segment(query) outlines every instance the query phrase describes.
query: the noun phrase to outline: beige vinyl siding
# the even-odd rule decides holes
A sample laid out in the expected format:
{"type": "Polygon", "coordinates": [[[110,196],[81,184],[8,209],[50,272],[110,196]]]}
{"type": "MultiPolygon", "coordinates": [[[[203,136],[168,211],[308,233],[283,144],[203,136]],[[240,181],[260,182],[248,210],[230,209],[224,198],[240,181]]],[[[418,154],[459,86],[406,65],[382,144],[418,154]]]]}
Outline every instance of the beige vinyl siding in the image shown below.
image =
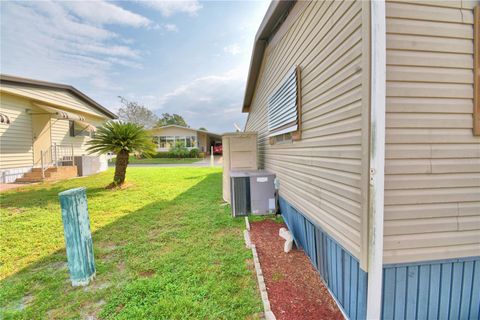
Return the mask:
{"type": "MultiPolygon", "coordinates": [[[[67,146],[73,146],[75,156],[85,155],[89,154],[87,150],[88,146],[86,143],[92,138],[84,136],[78,136],[70,137],[69,122],[70,121],[51,118],[51,132],[52,144],[62,145],[67,146]]],[[[87,116],[85,121],[97,127],[102,125],[103,121],[87,116]]]]}
{"type": "Polygon", "coordinates": [[[185,128],[173,127],[168,127],[166,128],[157,128],[153,129],[150,131],[151,135],[160,136],[196,136],[198,132],[194,129],[185,128]]]}
{"type": "MultiPolygon", "coordinates": [[[[300,2],[294,6],[305,6],[284,33],[273,37],[265,52],[245,130],[258,132],[259,167],[276,173],[280,182],[280,194],[313,222],[318,225],[356,257],[361,259],[363,226],[362,222],[365,200],[365,158],[362,154],[364,120],[365,104],[363,98],[365,87],[361,84],[366,73],[362,71],[368,58],[363,53],[368,42],[362,41],[364,31],[362,22],[365,18],[362,8],[367,3],[347,1],[317,1],[308,3],[300,2]],[[267,99],[294,65],[301,66],[302,114],[302,137],[300,141],[270,145],[267,136],[267,99]]],[[[297,9],[293,8],[290,14],[297,9]]]]}
{"type": "Polygon", "coordinates": [[[0,169],[27,167],[33,165],[32,129],[31,115],[27,114],[26,109],[31,107],[28,100],[7,94],[1,92],[0,97],[0,112],[7,115],[10,120],[10,125],[0,124],[0,169]]]}
{"type": "Polygon", "coordinates": [[[1,89],[2,91],[36,100],[40,103],[45,103],[60,107],[63,109],[68,109],[73,112],[77,111],[99,117],[105,118],[105,115],[69,92],[61,89],[45,88],[41,88],[30,86],[18,86],[20,85],[1,83],[1,89]]]}
{"type": "Polygon", "coordinates": [[[206,133],[198,132],[197,139],[198,137],[198,147],[201,152],[206,152],[208,153],[210,151],[208,145],[207,135],[206,133]]]}
{"type": "Polygon", "coordinates": [[[385,207],[384,263],[396,263],[451,258],[480,255],[480,137],[473,136],[473,10],[474,2],[457,1],[397,2],[392,1],[386,4],[387,22],[387,85],[385,207]]]}
{"type": "Polygon", "coordinates": [[[150,130],[150,134],[154,136],[194,136],[196,140],[198,149],[201,150],[206,151],[206,139],[207,135],[194,129],[187,128],[173,127],[167,127],[165,128],[155,128],[150,130]]]}

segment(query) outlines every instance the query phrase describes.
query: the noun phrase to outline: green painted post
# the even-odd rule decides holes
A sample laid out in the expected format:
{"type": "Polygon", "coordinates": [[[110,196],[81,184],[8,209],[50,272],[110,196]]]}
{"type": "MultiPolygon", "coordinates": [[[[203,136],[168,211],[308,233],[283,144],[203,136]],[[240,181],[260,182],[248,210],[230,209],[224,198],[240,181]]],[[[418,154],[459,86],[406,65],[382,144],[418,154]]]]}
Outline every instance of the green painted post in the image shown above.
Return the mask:
{"type": "Polygon", "coordinates": [[[68,264],[72,286],[85,286],[92,280],[95,275],[95,269],[92,238],[91,236],[86,193],[86,188],[82,187],[63,191],[59,195],[62,213],[62,219],[64,227],[64,232],[68,264]]]}

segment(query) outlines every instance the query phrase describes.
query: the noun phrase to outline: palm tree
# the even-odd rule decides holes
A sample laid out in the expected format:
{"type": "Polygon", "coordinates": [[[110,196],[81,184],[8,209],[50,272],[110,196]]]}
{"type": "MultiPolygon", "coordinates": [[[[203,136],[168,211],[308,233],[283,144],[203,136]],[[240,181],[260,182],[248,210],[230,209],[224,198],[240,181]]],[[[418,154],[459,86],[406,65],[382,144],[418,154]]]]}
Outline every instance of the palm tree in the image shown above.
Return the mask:
{"type": "Polygon", "coordinates": [[[124,183],[130,154],[143,154],[149,156],[155,152],[155,146],[147,132],[140,126],[134,123],[116,122],[107,122],[95,132],[95,137],[86,143],[90,145],[87,150],[90,153],[105,153],[112,152],[116,154],[116,159],[113,186],[119,186],[124,183]]]}

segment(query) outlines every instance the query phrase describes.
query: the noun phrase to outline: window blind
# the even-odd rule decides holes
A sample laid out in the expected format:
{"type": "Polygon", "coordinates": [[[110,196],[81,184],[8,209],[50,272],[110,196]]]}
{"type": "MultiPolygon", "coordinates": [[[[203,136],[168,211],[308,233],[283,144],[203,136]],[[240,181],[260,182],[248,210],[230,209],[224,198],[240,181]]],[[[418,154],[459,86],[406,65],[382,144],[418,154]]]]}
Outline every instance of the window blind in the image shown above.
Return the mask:
{"type": "Polygon", "coordinates": [[[299,130],[299,67],[293,67],[287,74],[282,82],[276,90],[271,95],[268,99],[268,129],[270,137],[299,130]]]}

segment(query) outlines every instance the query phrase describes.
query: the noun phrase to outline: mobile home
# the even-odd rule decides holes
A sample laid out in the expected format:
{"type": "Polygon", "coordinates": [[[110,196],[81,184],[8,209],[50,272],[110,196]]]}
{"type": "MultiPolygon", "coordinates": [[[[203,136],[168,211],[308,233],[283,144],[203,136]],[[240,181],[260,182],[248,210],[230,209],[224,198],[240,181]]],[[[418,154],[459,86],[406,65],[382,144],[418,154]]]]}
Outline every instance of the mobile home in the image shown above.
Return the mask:
{"type": "Polygon", "coordinates": [[[248,114],[245,130],[258,132],[258,166],[275,173],[279,180],[280,210],[298,245],[303,248],[347,317],[353,319],[478,319],[480,306],[480,43],[479,1],[402,1],[273,1],[256,35],[242,109],[248,114]]]}
{"type": "Polygon", "coordinates": [[[107,169],[107,160],[105,155],[90,156],[87,152],[87,142],[98,126],[108,120],[117,119],[116,115],[72,86],[4,75],[0,76],[0,174],[2,183],[18,181],[26,182],[41,181],[47,176],[53,175],[60,179],[78,175],[74,157],[89,156],[89,163],[95,163],[95,168],[84,168],[83,172],[103,171],[107,169]]]}
{"type": "Polygon", "coordinates": [[[167,125],[161,127],[150,129],[148,133],[152,136],[153,140],[157,147],[157,151],[162,152],[167,152],[178,142],[180,142],[189,149],[198,148],[200,152],[210,152],[210,147],[221,143],[221,136],[218,134],[204,130],[176,125],[167,125]]]}

